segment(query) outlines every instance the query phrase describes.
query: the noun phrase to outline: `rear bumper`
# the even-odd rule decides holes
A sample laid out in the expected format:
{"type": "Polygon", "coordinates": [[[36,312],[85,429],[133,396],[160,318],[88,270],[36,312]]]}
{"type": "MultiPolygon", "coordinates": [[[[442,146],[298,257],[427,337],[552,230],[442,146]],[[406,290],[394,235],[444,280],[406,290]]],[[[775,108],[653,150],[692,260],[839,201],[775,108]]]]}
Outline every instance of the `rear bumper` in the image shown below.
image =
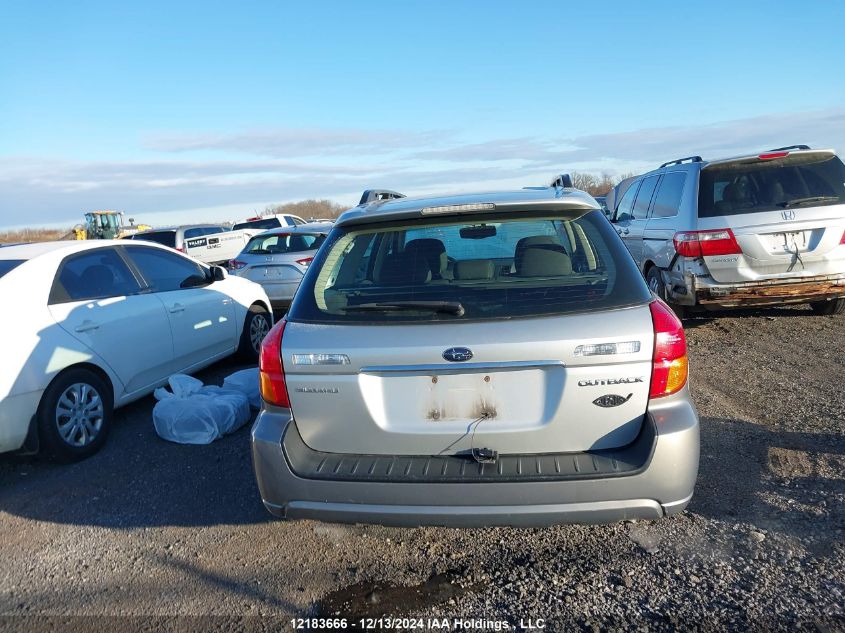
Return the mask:
{"type": "Polygon", "coordinates": [[[670,299],[674,302],[683,305],[699,305],[708,309],[805,303],[845,297],[845,273],[812,277],[785,279],[772,279],[764,281],[729,284],[718,283],[709,277],[687,274],[682,277],[676,273],[665,279],[670,299]]]}
{"type": "MultiPolygon", "coordinates": [[[[643,466],[617,476],[573,477],[491,480],[476,479],[463,483],[452,479],[445,483],[408,480],[399,468],[393,478],[383,476],[376,479],[323,476],[318,478],[300,476],[291,465],[287,433],[298,435],[288,410],[263,409],[252,428],[252,450],[255,473],[263,502],[273,515],[288,518],[310,518],[332,522],[369,523],[402,526],[434,525],[468,527],[497,525],[536,526],[565,523],[606,523],[629,519],[655,519],[683,511],[691,498],[698,470],[699,444],[698,420],[685,388],[680,394],[652,403],[647,424],[653,424],[652,445],[643,466]]],[[[356,456],[351,456],[347,464],[352,464],[356,456]]]]}

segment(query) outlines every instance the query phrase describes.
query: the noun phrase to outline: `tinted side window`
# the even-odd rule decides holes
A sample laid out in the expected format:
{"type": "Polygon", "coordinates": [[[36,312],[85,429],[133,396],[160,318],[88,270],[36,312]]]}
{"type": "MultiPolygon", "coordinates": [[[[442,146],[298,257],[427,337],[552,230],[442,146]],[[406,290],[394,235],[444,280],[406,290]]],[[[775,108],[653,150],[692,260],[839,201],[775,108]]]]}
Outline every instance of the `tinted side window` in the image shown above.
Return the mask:
{"type": "Polygon", "coordinates": [[[655,198],[652,216],[653,218],[664,217],[671,217],[678,214],[682,196],[686,181],[686,173],[682,172],[670,172],[665,174],[661,182],[655,198]]]}
{"type": "Polygon", "coordinates": [[[164,231],[146,232],[133,236],[133,240],[149,241],[161,244],[175,249],[176,243],[176,232],[171,230],[169,231],[164,231]]]}
{"type": "Polygon", "coordinates": [[[131,247],[126,249],[131,259],[154,292],[166,292],[181,289],[184,281],[190,277],[199,275],[205,277],[205,269],[198,264],[184,257],[155,248],[131,247]]]}
{"type": "Polygon", "coordinates": [[[1,277],[15,268],[24,262],[26,260],[0,260],[0,277],[1,277]]]}
{"type": "Polygon", "coordinates": [[[617,206],[616,217],[617,221],[624,221],[632,219],[633,204],[640,182],[634,182],[625,193],[617,206]]]}
{"type": "Polygon", "coordinates": [[[113,249],[99,249],[68,257],[61,266],[52,290],[50,300],[51,304],[116,297],[137,293],[141,288],[127,265],[113,249]]]}
{"type": "Polygon", "coordinates": [[[646,219],[650,204],[659,176],[655,175],[643,179],[633,208],[633,215],[634,219],[646,219]]]}

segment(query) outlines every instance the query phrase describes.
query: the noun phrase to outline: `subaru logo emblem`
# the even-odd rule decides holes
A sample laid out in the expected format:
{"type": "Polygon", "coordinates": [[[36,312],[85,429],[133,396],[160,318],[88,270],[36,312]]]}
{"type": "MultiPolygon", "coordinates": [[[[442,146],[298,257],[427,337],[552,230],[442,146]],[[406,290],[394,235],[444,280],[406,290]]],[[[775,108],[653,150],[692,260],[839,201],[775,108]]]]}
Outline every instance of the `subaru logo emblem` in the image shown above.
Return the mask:
{"type": "Polygon", "coordinates": [[[785,210],[781,212],[781,214],[782,218],[787,221],[794,220],[795,218],[795,211],[793,210],[785,210]]]}
{"type": "Polygon", "coordinates": [[[471,350],[465,347],[453,347],[444,351],[442,355],[445,360],[452,362],[464,362],[469,360],[474,356],[471,350]]]}

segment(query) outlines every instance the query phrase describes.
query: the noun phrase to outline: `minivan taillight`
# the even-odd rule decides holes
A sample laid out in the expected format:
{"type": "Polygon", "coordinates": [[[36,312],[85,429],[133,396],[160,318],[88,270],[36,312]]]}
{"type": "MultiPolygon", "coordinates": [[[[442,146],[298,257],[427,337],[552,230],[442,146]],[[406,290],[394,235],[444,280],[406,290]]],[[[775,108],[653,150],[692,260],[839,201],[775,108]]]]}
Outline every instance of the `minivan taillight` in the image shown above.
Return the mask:
{"type": "Polygon", "coordinates": [[[683,326],[680,320],[669,306],[660,300],[655,300],[650,304],[655,338],[653,357],[653,365],[649,398],[658,398],[673,394],[681,390],[687,381],[688,373],[688,361],[685,337],[683,326]]]}
{"type": "Polygon", "coordinates": [[[688,231],[675,233],[673,240],[676,252],[680,255],[687,257],[696,257],[722,255],[742,254],[742,251],[731,229],[717,229],[719,230],[695,231],[688,231]]]}
{"type": "Polygon", "coordinates": [[[262,397],[267,403],[285,408],[290,408],[290,402],[287,390],[285,377],[281,354],[281,346],[286,320],[280,320],[270,331],[263,340],[259,356],[259,375],[260,389],[262,397]]]}

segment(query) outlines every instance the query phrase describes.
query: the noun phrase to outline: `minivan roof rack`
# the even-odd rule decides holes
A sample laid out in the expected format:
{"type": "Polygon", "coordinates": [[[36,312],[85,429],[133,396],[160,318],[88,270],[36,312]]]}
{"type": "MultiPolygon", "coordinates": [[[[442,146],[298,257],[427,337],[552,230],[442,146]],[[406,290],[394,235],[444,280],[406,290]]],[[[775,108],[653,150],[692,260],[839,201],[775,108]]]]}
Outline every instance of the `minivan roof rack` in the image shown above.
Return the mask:
{"type": "Polygon", "coordinates": [[[811,150],[810,146],[803,144],[794,145],[776,148],[768,150],[772,152],[777,151],[800,150],[811,150]]]}
{"type": "Polygon", "coordinates": [[[385,201],[387,200],[407,197],[405,195],[392,190],[382,189],[370,189],[364,191],[359,202],[359,206],[367,204],[376,201],[385,201]]]}
{"type": "Polygon", "coordinates": [[[573,188],[573,183],[570,174],[566,173],[561,173],[555,177],[552,181],[549,186],[557,188],[573,188]]]}
{"type": "Polygon", "coordinates": [[[678,159],[661,164],[659,168],[662,168],[674,165],[678,165],[687,162],[693,163],[696,162],[702,162],[701,156],[695,155],[678,159]]]}

